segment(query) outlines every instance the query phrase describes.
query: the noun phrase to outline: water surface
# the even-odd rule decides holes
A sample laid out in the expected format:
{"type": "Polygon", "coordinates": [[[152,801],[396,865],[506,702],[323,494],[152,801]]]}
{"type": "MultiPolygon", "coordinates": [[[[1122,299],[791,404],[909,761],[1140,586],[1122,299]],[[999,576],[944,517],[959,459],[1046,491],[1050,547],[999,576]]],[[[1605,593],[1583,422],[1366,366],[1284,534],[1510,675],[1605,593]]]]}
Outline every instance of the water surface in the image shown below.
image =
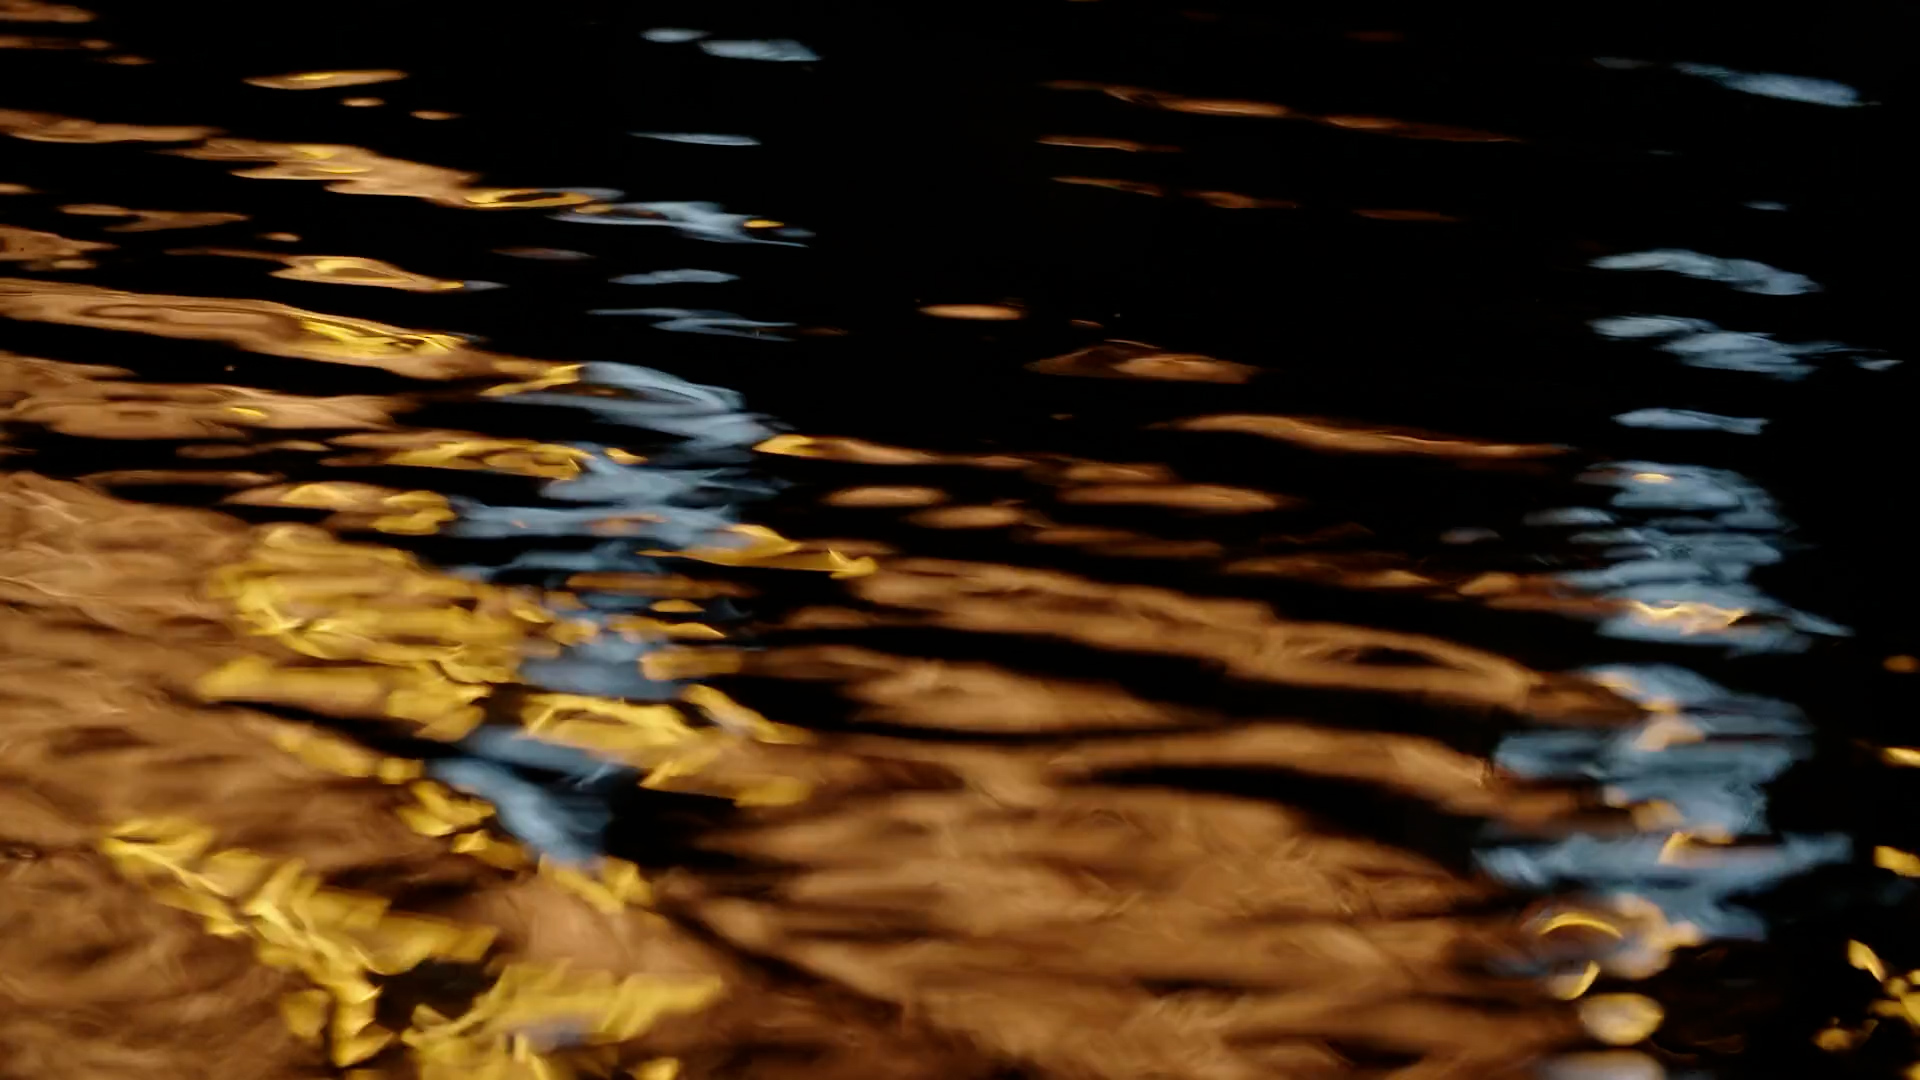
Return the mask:
{"type": "Polygon", "coordinates": [[[0,523],[0,841],[0,1073],[10,1076],[1413,1078],[1895,1075],[1912,1063],[1913,836],[1908,541],[1896,524],[1910,345],[1887,270],[1904,105],[1891,28],[1876,16],[1693,30],[1612,20],[1551,31],[1464,19],[1364,24],[1229,5],[1092,2],[998,8],[590,3],[492,16],[463,6],[66,5],[0,2],[0,523]]]}

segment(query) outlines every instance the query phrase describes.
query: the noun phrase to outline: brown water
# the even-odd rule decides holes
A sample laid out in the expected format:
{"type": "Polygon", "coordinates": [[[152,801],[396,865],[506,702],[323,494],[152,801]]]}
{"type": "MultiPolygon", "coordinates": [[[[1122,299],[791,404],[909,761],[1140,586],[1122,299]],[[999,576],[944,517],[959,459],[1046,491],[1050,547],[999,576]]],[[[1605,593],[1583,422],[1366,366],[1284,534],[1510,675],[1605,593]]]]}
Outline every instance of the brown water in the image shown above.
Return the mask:
{"type": "Polygon", "coordinates": [[[487,20],[461,8],[0,3],[0,697],[0,1077],[995,1078],[1398,1078],[1893,1075],[1917,1058],[1907,1012],[1917,831],[1904,823],[1910,588],[1874,472],[1900,461],[1904,333],[1855,236],[1894,203],[1880,154],[1901,114],[1884,27],[1836,13],[1815,33],[1591,29],[1531,37],[1482,26],[1351,25],[1235,7],[1061,3],[1009,13],[590,4],[487,20]]]}

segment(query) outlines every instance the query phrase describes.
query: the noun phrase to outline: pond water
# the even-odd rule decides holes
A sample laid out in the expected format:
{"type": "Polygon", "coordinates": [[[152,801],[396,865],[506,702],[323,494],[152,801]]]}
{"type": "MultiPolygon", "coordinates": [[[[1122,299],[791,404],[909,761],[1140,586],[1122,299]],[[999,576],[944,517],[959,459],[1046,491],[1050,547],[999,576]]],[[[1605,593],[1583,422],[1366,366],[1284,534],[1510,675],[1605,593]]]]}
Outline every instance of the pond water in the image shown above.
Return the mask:
{"type": "Polygon", "coordinates": [[[0,1077],[716,1078],[1606,1078],[1901,1075],[1916,1063],[1917,855],[1912,542],[1898,523],[1913,375],[1896,268],[1908,109],[1892,13],[1834,5],[1805,20],[1698,26],[1570,15],[1549,27],[1463,14],[1377,21],[1249,3],[782,4],[348,5],[0,1],[0,1006],[0,1077]]]}

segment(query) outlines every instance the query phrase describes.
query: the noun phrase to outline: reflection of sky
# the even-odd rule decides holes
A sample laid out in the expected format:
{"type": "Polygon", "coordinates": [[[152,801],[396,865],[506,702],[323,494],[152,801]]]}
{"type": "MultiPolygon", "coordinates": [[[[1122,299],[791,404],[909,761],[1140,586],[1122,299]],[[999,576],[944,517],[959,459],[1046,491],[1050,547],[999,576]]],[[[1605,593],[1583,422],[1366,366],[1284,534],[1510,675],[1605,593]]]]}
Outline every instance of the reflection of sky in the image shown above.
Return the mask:
{"type": "MultiPolygon", "coordinates": [[[[1542,729],[1509,734],[1494,753],[1497,764],[1521,777],[1595,782],[1612,806],[1660,809],[1642,831],[1613,836],[1579,832],[1553,841],[1490,847],[1480,857],[1490,874],[1528,889],[1580,888],[1599,895],[1634,895],[1657,905],[1671,924],[1688,923],[1710,937],[1759,937],[1766,930],[1760,916],[1733,905],[1735,899],[1815,866],[1849,857],[1846,837],[1787,836],[1768,844],[1722,844],[1767,834],[1765,786],[1809,752],[1804,719],[1795,707],[1773,699],[1734,692],[1679,666],[1620,664],[1581,673],[1645,709],[1640,722],[1627,728],[1542,729]]],[[[1782,561],[1781,534],[1788,526],[1769,493],[1731,469],[1625,460],[1597,467],[1584,479],[1613,489],[1608,509],[1574,507],[1530,515],[1529,525],[1595,526],[1568,539],[1599,550],[1602,567],[1559,574],[1561,583],[1625,605],[1599,627],[1604,636],[1728,647],[1736,651],[1788,651],[1806,647],[1810,635],[1845,635],[1847,629],[1771,599],[1749,580],[1753,569],[1782,561]]]]}
{"type": "MultiPolygon", "coordinates": [[[[555,587],[574,573],[617,571],[648,575],[668,572],[661,560],[639,551],[725,545],[733,540],[739,503],[770,493],[771,486],[727,462],[774,433],[761,420],[742,411],[740,395],[627,363],[583,364],[579,383],[506,397],[502,402],[577,408],[601,421],[677,439],[666,452],[646,461],[614,460],[603,446],[580,442],[579,474],[542,485],[542,500],[577,506],[504,506],[456,496],[449,501],[460,517],[444,531],[457,537],[524,539],[528,545],[504,565],[464,567],[458,572],[480,578],[545,571],[555,587]],[[601,539],[617,524],[618,538],[601,539]],[[580,391],[619,392],[615,398],[580,391]],[[598,540],[583,551],[578,540],[598,540]]],[[[457,745],[464,756],[432,763],[433,777],[496,805],[502,827],[546,856],[569,864],[591,862],[611,814],[604,800],[604,780],[632,781],[631,770],[577,749],[550,744],[503,727],[484,726],[457,745]],[[524,770],[533,769],[550,779],[532,780],[524,770]]],[[[529,683],[557,692],[645,701],[672,701],[682,690],[681,683],[648,678],[638,664],[644,656],[668,646],[664,638],[634,640],[623,634],[603,633],[564,648],[558,656],[526,658],[519,672],[529,683]]],[[[645,611],[654,599],[643,592],[576,591],[584,607],[568,617],[605,627],[610,615],[645,611]]],[[[725,617],[734,611],[725,601],[707,607],[711,615],[725,617]]]]}
{"type": "Polygon", "coordinates": [[[718,203],[702,201],[673,202],[609,203],[591,213],[566,212],[555,215],[557,220],[582,224],[670,227],[687,237],[725,243],[770,244],[780,246],[803,246],[790,239],[775,239],[771,237],[803,238],[808,234],[804,231],[770,223],[753,228],[749,224],[763,220],[746,214],[729,213],[718,203]]]}
{"type": "MultiPolygon", "coordinates": [[[[1848,108],[1871,104],[1861,100],[1859,90],[1838,81],[1789,74],[1762,72],[1745,72],[1716,65],[1694,62],[1680,62],[1669,65],[1672,71],[1710,81],[1730,90],[1774,99],[1841,108],[1848,108]]],[[[1605,68],[1622,71],[1650,69],[1658,66],[1649,61],[1615,57],[1597,57],[1594,62],[1605,68]]]]}
{"type": "Polygon", "coordinates": [[[694,283],[720,283],[737,280],[737,275],[717,271],[687,268],[621,275],[612,279],[617,284],[644,285],[694,283]]]}
{"type": "Polygon", "coordinates": [[[1818,291],[1820,286],[1804,275],[1775,268],[1753,260],[1721,258],[1681,249],[1658,249],[1600,257],[1590,264],[1598,269],[1666,271],[1693,278],[1726,284],[1738,291],[1764,295],[1795,295],[1818,291]]]}
{"type": "Polygon", "coordinates": [[[1664,805],[1671,817],[1662,831],[1614,837],[1580,834],[1549,843],[1493,848],[1481,856],[1488,871],[1513,884],[1537,890],[1574,885],[1602,894],[1633,894],[1658,903],[1671,923],[1691,923],[1709,936],[1753,938],[1765,933],[1761,917],[1731,904],[1740,894],[1758,891],[1807,868],[1848,858],[1850,846],[1846,837],[1785,836],[1774,844],[1729,846],[1690,844],[1676,851],[1675,838],[1700,837],[1728,840],[1766,834],[1765,785],[1810,752],[1805,719],[1794,706],[1770,698],[1734,693],[1686,669],[1669,665],[1614,665],[1583,673],[1648,710],[1641,725],[1615,730],[1575,729],[1517,732],[1506,737],[1494,755],[1499,766],[1528,778],[1585,780],[1601,785],[1607,801],[1616,806],[1664,805]]]}
{"type": "Polygon", "coordinates": [[[821,58],[800,42],[782,39],[720,40],[709,39],[700,42],[700,48],[710,55],[723,58],[778,62],[806,62],[819,60],[821,58]]]}
{"type": "Polygon", "coordinates": [[[1707,320],[1661,315],[1628,315],[1596,319],[1590,324],[1595,331],[1608,338],[1659,340],[1658,348],[1690,366],[1761,373],[1784,379],[1798,379],[1815,369],[1805,360],[1846,351],[1846,346],[1829,342],[1790,344],[1777,341],[1767,334],[1723,330],[1707,320]]]}
{"type": "Polygon", "coordinates": [[[458,790],[484,798],[495,807],[501,827],[545,856],[566,864],[591,863],[599,853],[599,839],[613,817],[600,792],[599,781],[618,777],[632,783],[632,773],[568,748],[528,738],[508,736],[494,729],[481,729],[456,746],[468,756],[437,760],[426,767],[430,776],[458,790]],[[567,777],[560,785],[536,783],[513,769],[513,765],[526,766],[567,777]]]}
{"type": "Polygon", "coordinates": [[[1708,64],[1683,62],[1672,65],[1676,71],[1715,82],[1728,89],[1771,98],[1837,107],[1853,107],[1865,104],[1855,88],[1836,81],[1784,74],[1743,72],[1708,64]]]}
{"type": "Polygon", "coordinates": [[[733,147],[740,146],[758,146],[760,141],[750,136],[712,133],[680,133],[634,132],[635,136],[643,138],[694,145],[721,146],[733,147]]]}
{"type": "Polygon", "coordinates": [[[1732,417],[1692,410],[1657,408],[1649,408],[1616,415],[1613,419],[1623,426],[1688,431],[1706,431],[1715,430],[1748,435],[1759,435],[1767,422],[1765,418],[1748,418],[1732,417]]]}
{"type": "Polygon", "coordinates": [[[657,320],[652,324],[655,329],[761,340],[785,341],[790,339],[767,331],[794,327],[794,323],[751,320],[725,311],[679,309],[675,308],[634,308],[630,309],[592,309],[589,314],[619,316],[632,316],[657,320]]]}
{"type": "MultiPolygon", "coordinates": [[[[1494,753],[1498,765],[1521,777],[1597,783],[1609,805],[1632,810],[1634,827],[1487,848],[1480,857],[1488,872],[1516,886],[1541,890],[1573,888],[1604,898],[1636,897],[1657,907],[1668,925],[1692,928],[1664,944],[1639,941],[1641,931],[1626,933],[1618,947],[1658,955],[1686,936],[1757,938],[1765,934],[1764,920],[1735,901],[1813,867],[1849,858],[1850,842],[1845,836],[1768,836],[1765,786],[1810,752],[1805,720],[1791,704],[1731,690],[1675,665],[1617,664],[1581,673],[1643,709],[1639,722],[1629,727],[1546,729],[1510,733],[1494,753]]],[[[1553,575],[1560,585],[1608,602],[1598,632],[1604,637],[1724,649],[1733,654],[1801,651],[1816,638],[1848,635],[1848,628],[1785,604],[1760,588],[1754,571],[1786,559],[1789,522],[1761,484],[1734,470],[1677,462],[1624,460],[1598,464],[1580,479],[1608,490],[1604,506],[1546,510],[1527,516],[1528,525],[1572,527],[1567,541],[1589,551],[1588,567],[1553,575]]],[[[1701,318],[1629,313],[1593,320],[1589,326],[1606,339],[1646,342],[1689,366],[1799,379],[1822,358],[1843,354],[1865,367],[1879,364],[1832,342],[1785,343],[1764,332],[1729,331],[1701,318]]],[[[1667,272],[1759,296],[1782,297],[1818,291],[1811,278],[1750,260],[1661,248],[1596,258],[1597,270],[1667,272]]],[[[1763,436],[1767,419],[1653,405],[1613,416],[1622,428],[1695,433],[1704,438],[1763,436]]],[[[1844,86],[1680,65],[1681,69],[1743,91],[1835,103],[1844,86]]]]}
{"type": "Polygon", "coordinates": [[[1574,535],[1573,541],[1600,548],[1605,567],[1562,573],[1558,579],[1587,593],[1624,602],[1625,610],[1603,622],[1600,633],[1613,637],[1731,646],[1742,651],[1795,651],[1807,647],[1809,635],[1841,636],[1849,632],[1838,624],[1791,608],[1763,593],[1748,579],[1752,570],[1783,559],[1777,536],[1788,524],[1777,512],[1773,499],[1760,487],[1732,470],[1648,462],[1619,462],[1600,467],[1585,479],[1616,489],[1610,500],[1616,527],[1574,535]]]}

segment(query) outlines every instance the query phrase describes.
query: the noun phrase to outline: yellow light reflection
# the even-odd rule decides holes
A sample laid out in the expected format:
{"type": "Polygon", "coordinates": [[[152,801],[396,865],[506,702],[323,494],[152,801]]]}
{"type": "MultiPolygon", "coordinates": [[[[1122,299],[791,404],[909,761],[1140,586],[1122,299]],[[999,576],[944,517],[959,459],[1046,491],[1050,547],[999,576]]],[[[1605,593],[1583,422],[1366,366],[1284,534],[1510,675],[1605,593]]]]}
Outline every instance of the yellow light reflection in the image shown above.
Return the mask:
{"type": "Polygon", "coordinates": [[[280,89],[307,90],[362,85],[398,80],[406,77],[406,72],[395,70],[347,70],[343,71],[319,71],[247,78],[243,81],[250,85],[280,89]]]}
{"type": "Polygon", "coordinates": [[[1873,976],[1877,982],[1885,982],[1887,977],[1885,966],[1870,947],[1858,941],[1848,941],[1847,946],[1847,959],[1850,966],[1867,972],[1873,976]]]}
{"type": "Polygon", "coordinates": [[[733,535],[745,537],[749,543],[737,546],[715,546],[674,551],[664,550],[646,550],[641,554],[652,556],[672,556],[723,566],[822,571],[836,578],[861,577],[875,572],[878,564],[869,556],[849,557],[831,549],[816,551],[803,550],[801,544],[787,539],[770,529],[755,525],[737,525],[728,530],[733,535]]]}
{"type": "Polygon", "coordinates": [[[1920,857],[1901,850],[1885,846],[1875,846],[1873,853],[1874,866],[1908,877],[1920,877],[1920,857]]]}
{"type": "Polygon", "coordinates": [[[1670,626],[1684,634],[1704,633],[1725,630],[1750,613],[1747,609],[1723,608],[1700,602],[1670,602],[1655,604],[1639,601],[1628,601],[1628,609],[1644,622],[1670,626]]]}
{"type": "Polygon", "coordinates": [[[567,446],[516,439],[469,438],[442,441],[430,446],[396,450],[385,457],[386,464],[467,470],[483,470],[552,479],[572,479],[581,473],[581,463],[591,456],[587,451],[567,446]]]}
{"type": "Polygon", "coordinates": [[[466,285],[463,281],[440,279],[410,272],[381,261],[362,257],[328,256],[271,256],[286,263],[287,269],[277,271],[271,276],[322,283],[361,285],[401,289],[419,292],[432,292],[462,289],[466,285]]]}
{"type": "Polygon", "coordinates": [[[478,174],[388,157],[352,145],[279,143],[233,138],[208,138],[201,146],[171,153],[202,160],[265,163],[264,167],[239,171],[235,175],[253,178],[325,181],[328,191],[352,194],[416,197],[444,206],[463,209],[537,209],[590,204],[596,197],[582,192],[535,189],[484,188],[471,186],[478,174]]]}
{"type": "Polygon", "coordinates": [[[448,1018],[425,1006],[417,1007],[409,1030],[400,1038],[413,1052],[421,1080],[470,1080],[475,1077],[503,1080],[556,1080],[577,1074],[561,1060],[547,1061],[527,1033],[545,1030],[578,1028],[585,1050],[551,1053],[554,1058],[576,1057],[584,1064],[592,1059],[592,1049],[634,1039],[668,1015],[701,1011],[719,999],[724,987],[716,977],[615,976],[609,973],[574,973],[567,970],[512,963],[503,970],[495,984],[460,1017],[448,1018]]]}
{"type": "Polygon", "coordinates": [[[299,973],[321,990],[289,1001],[284,1011],[294,1031],[329,1041],[332,1063],[339,1068],[364,1060],[392,1042],[397,1034],[376,1022],[375,1005],[381,989],[373,976],[403,973],[431,959],[475,963],[488,952],[497,933],[488,927],[464,927],[424,916],[389,914],[385,898],[326,888],[297,861],[280,862],[240,849],[214,849],[212,831],[177,819],[133,821],[111,830],[98,846],[126,877],[151,886],[158,901],[200,916],[211,934],[254,941],[258,960],[270,966],[299,973]]]}
{"type": "Polygon", "coordinates": [[[1601,966],[1596,962],[1589,960],[1581,971],[1573,974],[1551,976],[1547,981],[1547,988],[1554,996],[1566,1000],[1574,1000],[1583,995],[1593,984],[1601,973],[1601,966]]]}
{"type": "Polygon", "coordinates": [[[439,380],[490,374],[545,374],[558,365],[488,353],[453,335],[409,330],[368,320],[323,314],[262,300],[138,293],[85,285],[29,279],[0,278],[0,314],[21,320],[136,332],[162,338],[219,341],[261,354],[380,368],[413,378],[439,380]]]}
{"type": "Polygon", "coordinates": [[[1640,1042],[1656,1031],[1664,1019],[1664,1011],[1658,1003],[1643,995],[1620,993],[1593,996],[1582,1002],[1578,1010],[1583,1026],[1597,1041],[1617,1046],[1627,1046],[1640,1042]]]}
{"type": "Polygon", "coordinates": [[[551,365],[545,373],[534,379],[488,387],[479,392],[486,396],[505,396],[577,383],[584,365],[578,364],[551,365]]]}
{"type": "Polygon", "coordinates": [[[102,123],[52,114],[6,109],[0,109],[0,132],[23,140],[54,143],[96,144],[122,142],[190,142],[206,138],[218,132],[214,128],[182,125],[166,126],[102,123]]]}

